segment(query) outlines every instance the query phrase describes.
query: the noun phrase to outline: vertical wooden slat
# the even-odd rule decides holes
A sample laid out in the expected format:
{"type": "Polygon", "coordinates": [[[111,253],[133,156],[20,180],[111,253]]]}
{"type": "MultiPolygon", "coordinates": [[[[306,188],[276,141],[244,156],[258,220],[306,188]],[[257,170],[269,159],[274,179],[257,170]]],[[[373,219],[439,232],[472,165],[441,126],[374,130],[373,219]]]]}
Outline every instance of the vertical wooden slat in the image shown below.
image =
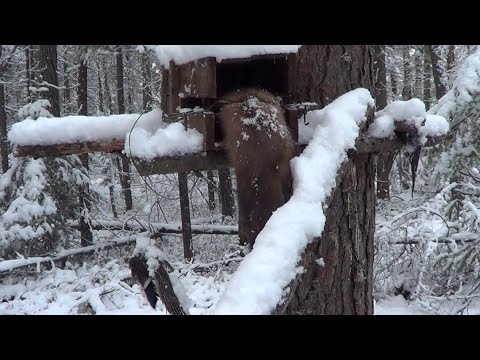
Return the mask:
{"type": "Polygon", "coordinates": [[[184,252],[184,257],[188,262],[193,258],[193,254],[191,240],[192,242],[191,224],[190,211],[188,191],[187,172],[182,172],[178,174],[179,192],[180,198],[181,216],[182,228],[182,232],[184,252]]]}

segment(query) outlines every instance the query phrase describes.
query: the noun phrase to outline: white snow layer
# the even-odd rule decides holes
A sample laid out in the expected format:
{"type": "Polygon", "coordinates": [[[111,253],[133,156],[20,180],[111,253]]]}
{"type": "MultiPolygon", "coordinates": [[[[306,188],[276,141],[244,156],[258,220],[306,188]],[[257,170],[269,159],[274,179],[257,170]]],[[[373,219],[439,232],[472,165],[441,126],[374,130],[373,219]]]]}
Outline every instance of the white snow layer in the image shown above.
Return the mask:
{"type": "Polygon", "coordinates": [[[369,135],[376,138],[389,138],[395,136],[395,121],[403,122],[407,124],[412,125],[417,128],[420,136],[420,143],[425,144],[427,136],[435,137],[445,135],[449,129],[449,125],[447,121],[444,117],[435,115],[427,115],[424,102],[416,98],[406,101],[395,101],[386,106],[383,110],[376,112],[374,122],[369,129],[369,135]]]}
{"type": "MultiPolygon", "coordinates": [[[[122,115],[99,116],[69,116],[58,118],[51,118],[41,117],[36,120],[28,119],[24,120],[13,125],[8,135],[9,141],[15,145],[52,145],[64,143],[71,143],[91,141],[100,141],[118,139],[123,139],[133,126],[141,114],[120,114],[122,115]]],[[[154,110],[141,116],[136,126],[149,130],[157,129],[162,123],[162,114],[160,109],[154,109],[154,110]]]]}
{"type": "Polygon", "coordinates": [[[194,129],[185,129],[184,125],[180,123],[171,123],[167,127],[158,129],[156,132],[150,132],[142,128],[135,128],[131,133],[126,135],[125,149],[125,153],[130,156],[141,158],[147,160],[151,160],[157,157],[169,155],[170,156],[199,152],[203,151],[203,135],[194,129]]]}
{"type": "Polygon", "coordinates": [[[162,120],[162,113],[160,109],[155,109],[150,112],[143,114],[140,118],[140,114],[128,114],[105,116],[70,116],[59,118],[50,118],[42,117],[35,120],[27,119],[13,125],[8,135],[9,141],[15,145],[53,145],[63,143],[73,143],[91,141],[106,141],[118,139],[125,139],[125,154],[149,160],[159,156],[184,154],[201,151],[203,147],[203,135],[193,129],[185,129],[184,125],[180,123],[165,124],[162,120]]]}
{"type": "Polygon", "coordinates": [[[253,249],[240,264],[238,270],[234,273],[217,305],[210,313],[215,314],[270,314],[281,300],[284,290],[295,277],[303,271],[298,265],[307,244],[315,238],[321,236],[324,227],[325,219],[322,204],[330,194],[335,184],[337,172],[345,159],[347,150],[354,147],[355,141],[359,134],[359,126],[365,119],[367,107],[374,105],[374,101],[367,89],[357,89],[345,94],[323,109],[310,112],[309,119],[314,130],[312,139],[302,154],[291,161],[291,166],[294,183],[294,191],[292,197],[286,204],[275,211],[257,238],[253,249]]]}
{"type": "Polygon", "coordinates": [[[255,55],[291,53],[296,53],[302,45],[148,45],[147,47],[155,51],[160,64],[163,65],[168,69],[170,60],[173,60],[177,65],[186,63],[198,59],[206,57],[215,57],[218,63],[224,59],[237,58],[246,58],[255,55]]]}

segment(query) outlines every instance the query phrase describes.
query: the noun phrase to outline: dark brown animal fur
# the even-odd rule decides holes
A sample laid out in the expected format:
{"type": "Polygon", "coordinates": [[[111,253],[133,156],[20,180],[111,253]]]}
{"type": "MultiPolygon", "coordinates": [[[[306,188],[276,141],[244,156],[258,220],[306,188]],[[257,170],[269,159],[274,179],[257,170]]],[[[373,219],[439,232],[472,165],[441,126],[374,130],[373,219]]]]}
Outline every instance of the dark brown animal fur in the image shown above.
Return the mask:
{"type": "Polygon", "coordinates": [[[239,235],[241,243],[253,245],[256,238],[274,211],[288,200],[291,194],[291,181],[290,160],[294,155],[295,147],[289,130],[287,126],[284,112],[278,100],[271,94],[263,90],[253,88],[240,90],[229,94],[223,97],[227,104],[220,110],[219,115],[224,135],[224,142],[228,151],[230,160],[237,173],[237,183],[239,218],[239,235]]]}

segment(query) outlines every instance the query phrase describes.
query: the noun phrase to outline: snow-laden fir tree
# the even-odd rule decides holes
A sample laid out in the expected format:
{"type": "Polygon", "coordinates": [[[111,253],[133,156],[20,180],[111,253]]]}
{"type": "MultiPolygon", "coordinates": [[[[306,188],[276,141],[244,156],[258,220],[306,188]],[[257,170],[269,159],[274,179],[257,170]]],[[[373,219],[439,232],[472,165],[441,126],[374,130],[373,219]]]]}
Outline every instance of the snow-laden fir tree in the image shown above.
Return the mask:
{"type": "MultiPolygon", "coordinates": [[[[89,183],[89,179],[77,155],[73,155],[64,157],[39,159],[21,158],[16,158],[10,169],[1,177],[0,185],[0,257],[7,259],[15,258],[19,254],[23,256],[31,256],[48,254],[65,246],[76,239],[74,230],[66,224],[70,220],[77,220],[81,214],[88,217],[85,204],[79,204],[79,194],[81,187],[89,183]]],[[[40,117],[53,117],[48,110],[50,106],[49,100],[40,99],[21,108],[18,113],[20,119],[36,119],[40,117]]],[[[97,196],[91,193],[83,200],[92,202],[97,196]]]]}

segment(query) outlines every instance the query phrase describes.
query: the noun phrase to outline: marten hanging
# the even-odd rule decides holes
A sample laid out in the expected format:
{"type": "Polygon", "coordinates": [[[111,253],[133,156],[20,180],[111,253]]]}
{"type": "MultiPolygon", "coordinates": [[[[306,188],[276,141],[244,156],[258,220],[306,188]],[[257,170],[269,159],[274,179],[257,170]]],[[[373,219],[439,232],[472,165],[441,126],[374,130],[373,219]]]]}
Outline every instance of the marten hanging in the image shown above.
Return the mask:
{"type": "Polygon", "coordinates": [[[241,243],[253,245],[256,238],[274,211],[285,203],[290,198],[292,180],[289,161],[295,154],[295,145],[286,122],[284,111],[279,101],[271,94],[266,91],[255,88],[248,88],[229,93],[222,98],[224,104],[218,115],[221,123],[224,136],[224,142],[231,162],[237,174],[237,183],[239,218],[239,235],[241,243]]]}

